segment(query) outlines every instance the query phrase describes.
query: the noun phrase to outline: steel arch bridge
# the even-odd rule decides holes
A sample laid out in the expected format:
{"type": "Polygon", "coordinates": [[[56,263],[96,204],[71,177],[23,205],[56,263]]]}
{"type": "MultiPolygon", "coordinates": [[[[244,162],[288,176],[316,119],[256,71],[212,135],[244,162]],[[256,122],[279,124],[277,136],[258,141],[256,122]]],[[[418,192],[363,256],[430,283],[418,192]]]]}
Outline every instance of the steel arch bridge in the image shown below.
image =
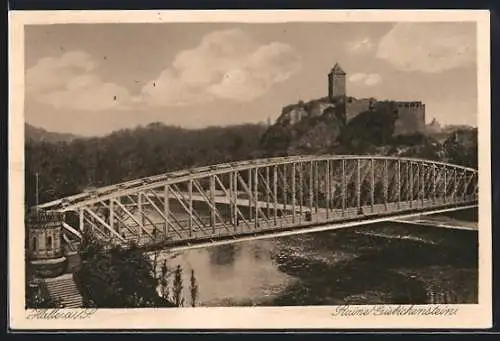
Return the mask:
{"type": "Polygon", "coordinates": [[[167,173],[100,188],[40,205],[39,210],[64,212],[64,237],[68,242],[81,237],[81,231],[88,227],[99,237],[109,242],[127,244],[134,242],[147,249],[156,247],[183,248],[194,245],[220,243],[254,236],[258,238],[364,224],[415,215],[463,209],[478,206],[478,170],[441,162],[418,159],[380,156],[321,156],[297,156],[261,159],[221,164],[167,173]]]}

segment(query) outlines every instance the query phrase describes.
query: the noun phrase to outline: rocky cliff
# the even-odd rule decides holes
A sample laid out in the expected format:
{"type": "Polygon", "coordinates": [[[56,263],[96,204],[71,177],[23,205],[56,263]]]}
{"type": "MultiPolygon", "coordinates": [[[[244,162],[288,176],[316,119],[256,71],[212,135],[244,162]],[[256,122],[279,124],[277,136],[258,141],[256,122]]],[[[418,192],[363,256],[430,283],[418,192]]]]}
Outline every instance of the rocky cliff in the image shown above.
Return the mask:
{"type": "Polygon", "coordinates": [[[308,154],[362,154],[408,156],[449,162],[473,167],[477,167],[477,129],[470,127],[462,127],[448,131],[441,129],[437,121],[433,121],[421,132],[405,134],[398,133],[399,115],[397,108],[398,102],[388,101],[368,102],[364,104],[364,111],[353,116],[349,119],[345,118],[341,101],[331,102],[326,98],[322,98],[305,103],[301,102],[284,107],[281,115],[274,125],[270,126],[263,136],[260,142],[260,146],[265,156],[308,154]]]}
{"type": "Polygon", "coordinates": [[[284,107],[282,113],[274,125],[270,127],[263,137],[261,143],[262,148],[272,154],[325,153],[329,152],[347,145],[363,147],[366,143],[377,145],[385,142],[393,136],[397,115],[391,102],[379,102],[375,106],[368,101],[359,107],[360,113],[352,114],[352,103],[357,100],[349,96],[345,104],[346,98],[338,98],[332,101],[327,98],[322,98],[305,103],[301,102],[284,107]],[[346,116],[346,108],[350,110],[350,116],[346,116]]]}
{"type": "Polygon", "coordinates": [[[270,126],[262,138],[261,143],[262,148],[271,154],[294,154],[308,152],[317,152],[326,151],[335,146],[340,135],[345,125],[343,116],[339,111],[338,104],[332,103],[326,98],[322,98],[305,103],[302,102],[284,107],[280,116],[274,125],[270,126]]]}

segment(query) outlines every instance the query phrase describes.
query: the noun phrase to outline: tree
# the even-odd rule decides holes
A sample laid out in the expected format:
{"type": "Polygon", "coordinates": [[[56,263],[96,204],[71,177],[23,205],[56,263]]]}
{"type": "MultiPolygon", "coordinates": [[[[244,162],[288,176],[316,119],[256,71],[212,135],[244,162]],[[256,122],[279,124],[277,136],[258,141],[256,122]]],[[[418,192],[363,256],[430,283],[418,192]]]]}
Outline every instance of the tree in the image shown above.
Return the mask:
{"type": "Polygon", "coordinates": [[[370,152],[370,149],[376,146],[388,144],[392,141],[397,114],[392,111],[389,105],[373,111],[362,112],[351,120],[339,136],[339,142],[353,152],[360,153],[370,152]]]}
{"type": "Polygon", "coordinates": [[[226,127],[210,127],[203,129],[186,129],[155,123],[147,126],[117,131],[103,137],[81,138],[63,142],[50,142],[33,139],[26,135],[25,144],[25,173],[26,180],[25,193],[27,205],[33,205],[35,197],[34,174],[39,171],[40,193],[40,203],[85,191],[86,187],[108,185],[137,178],[180,169],[222,162],[226,162],[253,158],[260,139],[266,129],[266,125],[248,124],[226,127]]]}
{"type": "Polygon", "coordinates": [[[96,239],[87,228],[84,232],[81,248],[81,255],[82,265],[80,269],[75,275],[75,281],[78,285],[86,306],[94,306],[100,308],[120,308],[153,307],[161,306],[165,307],[174,306],[156,292],[157,280],[154,276],[150,261],[136,245],[125,248],[118,246],[107,246],[96,239]]]}
{"type": "Polygon", "coordinates": [[[169,296],[168,277],[169,273],[168,272],[167,262],[165,259],[164,261],[161,268],[160,287],[161,294],[162,296],[165,300],[169,300],[169,296]]]}
{"type": "Polygon", "coordinates": [[[455,131],[447,138],[443,144],[443,148],[448,161],[451,163],[477,168],[478,160],[477,129],[460,129],[455,131]]]}
{"type": "Polygon", "coordinates": [[[36,279],[35,276],[28,271],[28,275],[26,279],[25,286],[25,307],[28,309],[39,309],[56,308],[60,306],[58,301],[51,298],[44,283],[41,281],[36,279]]]}
{"type": "Polygon", "coordinates": [[[184,306],[183,290],[182,269],[180,265],[177,265],[177,267],[174,273],[173,288],[173,299],[175,306],[180,307],[184,306]]]}
{"type": "Polygon", "coordinates": [[[194,274],[194,270],[191,271],[190,283],[191,301],[192,308],[193,307],[195,307],[198,294],[198,285],[194,274]]]}

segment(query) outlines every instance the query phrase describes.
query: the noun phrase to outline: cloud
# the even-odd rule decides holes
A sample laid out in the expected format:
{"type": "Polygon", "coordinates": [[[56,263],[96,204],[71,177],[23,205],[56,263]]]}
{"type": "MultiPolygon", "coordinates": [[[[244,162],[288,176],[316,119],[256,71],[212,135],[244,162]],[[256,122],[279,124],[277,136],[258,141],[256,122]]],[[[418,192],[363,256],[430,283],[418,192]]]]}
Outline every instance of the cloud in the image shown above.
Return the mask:
{"type": "Polygon", "coordinates": [[[378,74],[368,74],[365,80],[365,84],[369,86],[372,86],[381,83],[382,79],[382,77],[378,74]]]}
{"type": "Polygon", "coordinates": [[[91,55],[83,51],[70,51],[57,58],[50,57],[41,59],[26,72],[26,89],[27,97],[52,106],[58,109],[72,109],[90,111],[99,111],[114,108],[125,108],[130,101],[131,97],[127,89],[114,83],[103,81],[95,72],[97,64],[91,55]]]}
{"type": "Polygon", "coordinates": [[[373,86],[382,82],[382,78],[379,74],[371,73],[373,74],[359,73],[355,73],[349,77],[349,81],[353,83],[362,83],[365,85],[369,86],[373,86]]]}
{"type": "Polygon", "coordinates": [[[291,46],[278,42],[274,42],[260,46],[241,30],[237,29],[232,29],[221,31],[216,31],[204,36],[199,45],[192,49],[183,51],[177,54],[172,64],[163,70],[156,79],[149,82],[142,88],[142,95],[143,101],[151,105],[160,106],[183,106],[204,103],[220,98],[243,102],[252,100],[261,96],[268,92],[274,84],[283,82],[288,79],[301,68],[301,58],[291,46]]]}
{"type": "Polygon", "coordinates": [[[368,37],[356,40],[352,41],[346,43],[347,49],[351,52],[360,52],[358,53],[364,52],[368,52],[374,49],[374,45],[368,37]]]}
{"type": "Polygon", "coordinates": [[[475,46],[475,32],[462,24],[438,23],[399,23],[381,39],[376,56],[387,61],[399,70],[408,71],[418,71],[430,73],[436,73],[460,67],[474,64],[476,51],[475,46]]]}

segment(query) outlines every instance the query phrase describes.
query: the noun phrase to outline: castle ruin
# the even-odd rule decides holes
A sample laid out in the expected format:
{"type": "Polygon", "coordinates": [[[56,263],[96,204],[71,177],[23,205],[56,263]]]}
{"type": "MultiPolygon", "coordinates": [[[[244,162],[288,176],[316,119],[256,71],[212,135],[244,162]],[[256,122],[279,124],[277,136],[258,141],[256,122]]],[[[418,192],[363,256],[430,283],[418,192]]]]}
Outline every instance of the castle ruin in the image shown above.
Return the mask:
{"type": "MultiPolygon", "coordinates": [[[[361,113],[369,111],[375,111],[379,108],[381,103],[374,98],[367,98],[359,99],[347,96],[346,85],[346,73],[337,62],[328,75],[328,99],[342,111],[342,115],[346,123],[361,113]]],[[[420,101],[397,101],[389,100],[382,103],[390,103],[391,109],[397,113],[397,119],[395,123],[395,135],[404,135],[422,132],[425,128],[425,105],[420,101]]]]}
{"type": "Polygon", "coordinates": [[[328,110],[332,112],[346,124],[360,114],[364,112],[390,110],[397,114],[394,135],[407,135],[425,131],[425,104],[420,101],[404,101],[386,100],[380,101],[374,98],[356,98],[347,95],[346,78],[346,73],[337,62],[328,74],[328,96],[321,98],[312,100],[306,103],[301,101],[297,104],[290,105],[283,108],[283,111],[277,122],[294,124],[305,118],[309,118],[323,115],[328,110]]]}

